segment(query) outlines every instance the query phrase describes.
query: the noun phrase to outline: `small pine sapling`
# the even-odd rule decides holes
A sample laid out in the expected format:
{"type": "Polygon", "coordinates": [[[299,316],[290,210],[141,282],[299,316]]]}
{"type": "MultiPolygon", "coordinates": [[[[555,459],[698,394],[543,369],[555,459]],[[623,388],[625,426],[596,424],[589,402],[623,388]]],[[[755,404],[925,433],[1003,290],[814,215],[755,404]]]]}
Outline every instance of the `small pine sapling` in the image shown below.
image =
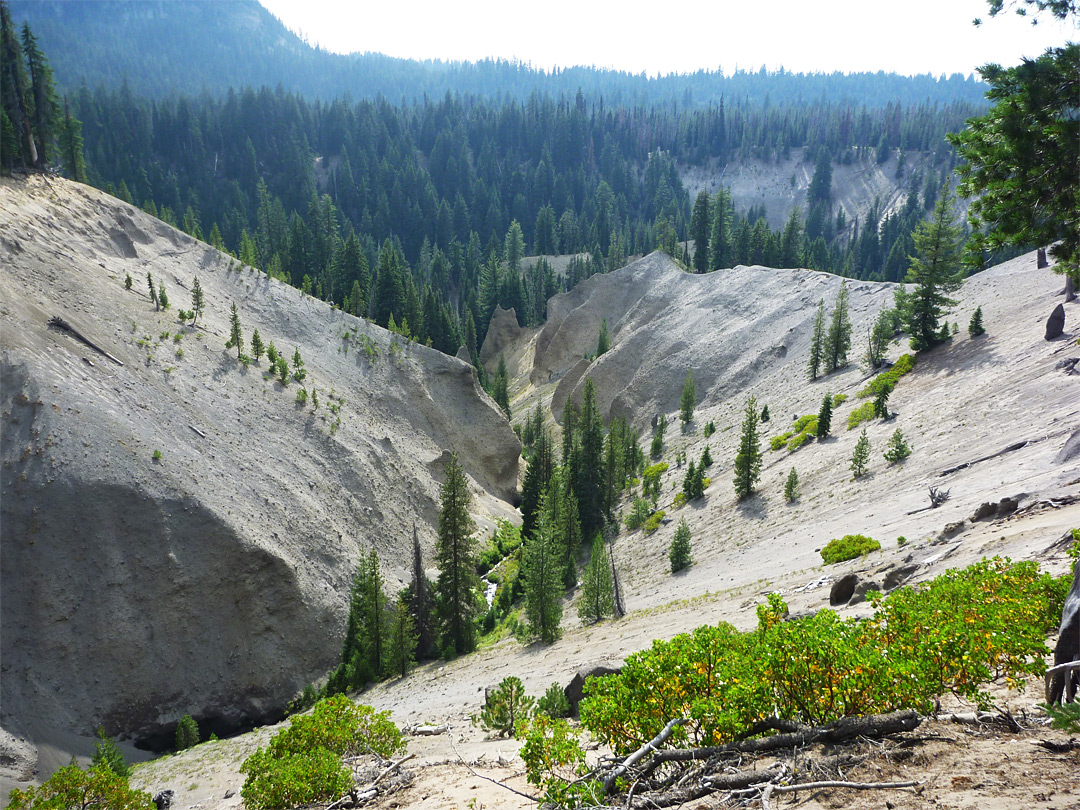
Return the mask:
{"type": "Polygon", "coordinates": [[[202,315],[205,303],[203,290],[197,276],[194,277],[192,292],[192,308],[191,312],[192,326],[195,326],[198,318],[202,315]]]}
{"type": "Polygon", "coordinates": [[[818,414],[816,435],[818,439],[824,439],[830,434],[831,424],[831,419],[833,408],[833,399],[831,393],[827,393],[824,397],[818,414]]]}
{"type": "Polygon", "coordinates": [[[682,519],[676,529],[669,550],[669,557],[672,573],[676,573],[688,567],[691,563],[691,533],[686,520],[682,519]]]}
{"type": "Polygon", "coordinates": [[[785,481],[784,490],[784,495],[787,502],[792,503],[796,501],[799,497],[799,478],[796,470],[793,466],[785,481]]]}
{"type": "Polygon", "coordinates": [[[880,385],[873,403],[874,418],[889,419],[888,400],[893,388],[890,384],[880,385]]]}
{"type": "Polygon", "coordinates": [[[888,441],[887,447],[883,454],[885,459],[891,464],[899,462],[910,456],[912,451],[910,446],[906,441],[901,431],[898,427],[888,441]]]}
{"type": "Polygon", "coordinates": [[[287,362],[284,357],[278,356],[276,367],[278,378],[283,386],[287,387],[289,382],[289,367],[287,362]]]}
{"type": "Polygon", "coordinates": [[[170,303],[165,289],[163,283],[159,283],[158,296],[158,301],[159,301],[161,310],[168,310],[170,303]]]}
{"type": "Polygon", "coordinates": [[[147,279],[149,290],[149,294],[150,298],[154,304],[156,309],[160,309],[156,288],[153,281],[151,273],[147,272],[147,279]]]}
{"type": "Polygon", "coordinates": [[[255,361],[258,362],[264,351],[264,346],[258,329],[256,328],[253,332],[251,339],[251,347],[252,355],[255,361]]]}
{"type": "Polygon", "coordinates": [[[610,340],[606,318],[604,318],[601,323],[598,340],[596,355],[598,357],[606,353],[610,348],[610,340]]]}
{"type": "Polygon", "coordinates": [[[854,478],[858,478],[865,474],[871,451],[871,444],[866,432],[864,427],[855,446],[850,465],[854,478]]]}
{"type": "Polygon", "coordinates": [[[107,735],[103,726],[99,726],[97,730],[98,740],[95,745],[95,749],[92,759],[92,766],[106,768],[118,776],[127,779],[131,773],[131,768],[126,762],[122,752],[113,740],[107,735]]]}
{"type": "Polygon", "coordinates": [[[267,347],[266,352],[270,366],[272,371],[276,369],[278,358],[279,360],[279,354],[272,340],[267,347]]]}
{"type": "Polygon", "coordinates": [[[133,281],[130,273],[127,273],[125,279],[124,285],[126,290],[132,290],[133,281]]]}
{"type": "Polygon", "coordinates": [[[235,303],[231,305],[230,324],[230,338],[225,347],[230,348],[234,346],[237,348],[237,358],[240,359],[242,351],[243,343],[240,318],[235,303]]]}
{"type": "Polygon", "coordinates": [[[760,417],[760,422],[765,423],[769,422],[770,418],[769,408],[767,404],[765,404],[762,409],[760,417]]]}
{"type": "Polygon", "coordinates": [[[304,363],[301,357],[298,347],[295,347],[292,363],[293,369],[293,377],[297,382],[301,382],[305,379],[307,371],[304,367],[304,363]]]}
{"type": "Polygon", "coordinates": [[[983,323],[983,317],[980,305],[974,312],[969,322],[968,329],[970,337],[977,337],[986,333],[983,323]]]}
{"type": "Polygon", "coordinates": [[[501,736],[515,736],[519,721],[527,720],[532,713],[535,700],[525,694],[522,682],[516,676],[507,676],[487,698],[487,702],[480,715],[480,724],[485,730],[497,732],[501,736]]]}
{"type": "Polygon", "coordinates": [[[703,451],[699,465],[702,470],[712,465],[714,461],[711,455],[710,447],[706,445],[703,451]]]}

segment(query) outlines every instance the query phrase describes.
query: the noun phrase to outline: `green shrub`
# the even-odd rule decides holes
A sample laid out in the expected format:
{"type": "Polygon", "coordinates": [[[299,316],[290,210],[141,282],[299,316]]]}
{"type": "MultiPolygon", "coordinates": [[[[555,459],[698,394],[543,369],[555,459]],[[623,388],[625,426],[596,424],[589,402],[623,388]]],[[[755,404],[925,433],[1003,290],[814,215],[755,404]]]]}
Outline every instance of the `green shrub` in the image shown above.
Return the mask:
{"type": "Polygon", "coordinates": [[[687,503],[688,499],[687,495],[685,491],[681,491],[675,494],[673,501],[673,508],[679,508],[683,506],[687,503]]]}
{"type": "Polygon", "coordinates": [[[789,451],[793,452],[797,450],[806,443],[814,438],[814,434],[809,432],[803,432],[805,433],[800,433],[789,440],[787,446],[789,451]]]}
{"type": "Polygon", "coordinates": [[[897,537],[897,543],[898,547],[904,547],[908,542],[905,536],[902,535],[897,537]]]}
{"type": "Polygon", "coordinates": [[[875,417],[874,401],[869,401],[857,407],[849,414],[847,422],[847,429],[851,430],[855,428],[863,422],[871,420],[875,417]]]}
{"type": "Polygon", "coordinates": [[[820,552],[825,564],[832,564],[854,559],[881,548],[879,542],[861,534],[851,534],[838,539],[832,539],[820,552]]]}
{"type": "Polygon", "coordinates": [[[23,790],[15,789],[11,791],[6,810],[62,810],[68,808],[106,808],[110,810],[156,810],[150,793],[129,788],[127,778],[114,773],[110,768],[102,766],[92,766],[86,772],[73,763],[58,770],[40,786],[32,786],[23,790]]]}
{"type": "Polygon", "coordinates": [[[878,375],[867,384],[863,389],[858,392],[858,397],[863,398],[877,396],[883,387],[894,387],[899,379],[915,368],[915,356],[911,354],[903,354],[890,369],[878,375]]]}
{"type": "Polygon", "coordinates": [[[780,435],[773,437],[770,442],[770,451],[778,451],[786,447],[790,438],[794,435],[794,431],[788,431],[780,435]]]}
{"type": "Polygon", "coordinates": [[[479,717],[481,727],[486,730],[496,732],[501,736],[516,736],[519,722],[528,720],[533,710],[535,699],[526,695],[521,680],[514,676],[509,676],[501,682],[496,690],[489,695],[486,704],[479,717]]]}
{"type": "Polygon", "coordinates": [[[661,483],[660,480],[661,475],[668,470],[669,466],[666,462],[662,462],[646,467],[642,474],[643,488],[643,496],[648,499],[650,498],[655,502],[659,496],[661,483]]]}
{"type": "Polygon", "coordinates": [[[797,434],[804,432],[812,432],[816,433],[817,418],[817,414],[807,414],[797,419],[794,424],[793,428],[793,432],[797,434]]]}
{"type": "Polygon", "coordinates": [[[848,398],[848,394],[837,394],[832,397],[832,405],[834,409],[845,402],[848,398]]]}
{"type": "Polygon", "coordinates": [[[542,697],[538,701],[536,709],[538,714],[543,714],[554,719],[568,717],[571,711],[571,707],[563,689],[558,683],[552,683],[542,697]]]}
{"type": "Polygon", "coordinates": [[[401,733],[389,719],[389,711],[377,712],[369,706],[355,704],[342,694],[318,702],[310,714],[294,715],[288,727],[274,735],[267,747],[259,749],[245,760],[240,769],[247,776],[241,792],[246,807],[256,810],[273,810],[310,802],[336,799],[352,786],[351,773],[341,764],[341,757],[373,752],[384,759],[404,750],[405,742],[401,733]]]}
{"type": "Polygon", "coordinates": [[[298,390],[296,394],[296,402],[302,405],[307,403],[308,397],[308,393],[305,387],[301,386],[298,390]]]}
{"type": "Polygon", "coordinates": [[[651,534],[657,530],[666,514],[665,510],[658,510],[651,515],[644,524],[644,529],[646,534],[651,534]]]}
{"type": "Polygon", "coordinates": [[[895,463],[903,460],[910,456],[912,451],[910,446],[905,439],[901,431],[898,427],[888,441],[887,447],[883,454],[885,459],[891,463],[895,463]]]}
{"type": "Polygon", "coordinates": [[[624,518],[624,523],[628,531],[633,531],[643,526],[648,518],[652,510],[649,502],[642,498],[636,498],[634,501],[630,511],[624,518]]]}
{"type": "Polygon", "coordinates": [[[189,713],[182,717],[178,723],[175,734],[175,746],[177,751],[184,750],[199,744],[200,740],[200,736],[197,724],[193,717],[189,713]]]}

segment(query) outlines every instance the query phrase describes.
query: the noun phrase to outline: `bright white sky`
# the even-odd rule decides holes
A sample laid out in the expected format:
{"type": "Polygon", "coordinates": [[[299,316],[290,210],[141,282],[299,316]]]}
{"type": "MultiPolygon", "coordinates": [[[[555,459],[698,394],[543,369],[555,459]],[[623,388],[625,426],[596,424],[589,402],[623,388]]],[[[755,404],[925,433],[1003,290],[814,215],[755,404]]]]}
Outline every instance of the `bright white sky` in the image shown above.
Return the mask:
{"type": "Polygon", "coordinates": [[[1016,64],[1022,56],[1036,56],[1050,46],[1077,39],[1076,26],[1046,18],[1037,27],[1011,13],[988,19],[986,0],[694,0],[682,3],[580,0],[381,0],[260,0],[273,14],[312,43],[339,53],[374,51],[398,57],[473,61],[487,57],[515,58],[541,68],[592,65],[651,75],[721,68],[728,75],[737,68],[821,72],[885,71],[906,74],[968,74],[984,63],[1016,64]],[[984,19],[981,28],[971,25],[976,16],[984,19]]]}

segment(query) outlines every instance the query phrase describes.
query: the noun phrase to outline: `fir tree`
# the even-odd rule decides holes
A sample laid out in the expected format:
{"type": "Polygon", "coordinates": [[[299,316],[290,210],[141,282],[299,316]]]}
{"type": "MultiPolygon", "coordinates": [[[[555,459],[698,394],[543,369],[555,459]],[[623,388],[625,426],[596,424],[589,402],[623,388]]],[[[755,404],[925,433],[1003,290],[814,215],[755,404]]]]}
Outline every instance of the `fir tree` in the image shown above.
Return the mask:
{"type": "Polygon", "coordinates": [[[66,98],[64,104],[64,117],[60,128],[59,143],[61,162],[66,175],[77,182],[86,182],[84,151],[84,145],[81,121],[71,115],[66,98]]]}
{"type": "Polygon", "coordinates": [[[565,558],[558,530],[558,508],[554,502],[559,496],[557,487],[550,487],[541,508],[541,517],[535,535],[524,543],[524,562],[526,613],[533,633],[547,644],[557,640],[562,612],[562,591],[565,568],[565,558]]]}
{"type": "Polygon", "coordinates": [[[706,445],[702,453],[699,466],[702,471],[714,463],[711,453],[709,445],[706,445]]]}
{"type": "Polygon", "coordinates": [[[592,380],[588,379],[584,387],[578,443],[579,464],[570,482],[577,495],[581,524],[582,537],[592,537],[603,527],[603,500],[606,472],[603,453],[604,431],[592,380]]]}
{"type": "Polygon", "coordinates": [[[511,417],[511,413],[508,388],[508,373],[504,355],[500,354],[498,367],[492,383],[492,397],[505,414],[509,420],[511,417]]]}
{"type": "Polygon", "coordinates": [[[792,503],[798,499],[799,495],[798,486],[799,488],[799,478],[796,470],[793,466],[786,479],[784,487],[784,495],[787,502],[792,503]]]}
{"type": "Polygon", "coordinates": [[[230,341],[226,344],[226,348],[230,348],[234,346],[237,348],[237,356],[240,360],[243,346],[243,342],[240,318],[234,301],[231,306],[230,321],[230,341]]]}
{"type": "Polygon", "coordinates": [[[954,197],[947,183],[938,199],[930,219],[919,223],[912,235],[916,251],[906,280],[917,286],[907,297],[905,309],[901,314],[902,323],[911,340],[911,347],[917,351],[930,349],[942,342],[941,322],[948,308],[956,303],[947,295],[956,290],[962,282],[960,256],[960,230],[954,221],[954,197]]]}
{"type": "Polygon", "coordinates": [[[709,268],[710,203],[708,192],[703,189],[697,194],[690,222],[689,231],[690,238],[694,240],[695,250],[693,260],[693,265],[695,273],[705,273],[709,268]]]}
{"type": "Polygon", "coordinates": [[[254,329],[250,342],[252,355],[257,363],[262,355],[264,350],[264,346],[258,328],[254,329]]]}
{"type": "Polygon", "coordinates": [[[651,458],[655,459],[659,459],[662,455],[663,444],[667,421],[666,414],[661,413],[658,418],[651,442],[650,451],[651,458]]]}
{"type": "Polygon", "coordinates": [[[688,370],[684,383],[680,399],[680,417],[684,432],[693,418],[696,401],[696,390],[692,372],[688,370]]]}
{"type": "Polygon", "coordinates": [[[974,312],[969,322],[968,329],[969,335],[974,338],[984,334],[986,330],[983,325],[983,317],[980,305],[974,312]]]}
{"type": "Polygon", "coordinates": [[[769,409],[766,403],[762,408],[760,419],[760,423],[766,423],[770,421],[770,416],[769,409]]]}
{"type": "Polygon", "coordinates": [[[205,303],[205,298],[203,290],[197,276],[195,275],[192,290],[192,310],[193,316],[191,325],[194,327],[199,317],[203,314],[205,303]]]}
{"type": "Polygon", "coordinates": [[[882,419],[889,419],[888,400],[893,386],[889,384],[883,384],[878,389],[873,404],[874,417],[882,419]]]}
{"type": "Polygon", "coordinates": [[[684,517],[676,528],[669,550],[669,557],[672,573],[676,573],[688,567],[691,563],[691,531],[684,517]]]}
{"type": "Polygon", "coordinates": [[[610,340],[606,318],[604,318],[601,323],[598,340],[596,355],[598,357],[606,353],[610,348],[610,340]]]}
{"type": "Polygon", "coordinates": [[[854,478],[860,477],[865,473],[871,450],[871,444],[864,427],[854,449],[850,465],[854,478]]]}
{"type": "Polygon", "coordinates": [[[898,427],[891,436],[888,442],[887,447],[883,454],[885,459],[891,464],[896,463],[905,459],[911,455],[911,447],[906,441],[901,431],[898,427]]]}
{"type": "Polygon", "coordinates": [[[464,472],[458,462],[456,454],[452,454],[447,465],[445,480],[440,490],[440,508],[436,549],[436,560],[439,570],[436,586],[438,601],[438,617],[441,628],[442,648],[453,654],[463,654],[471,651],[475,645],[473,622],[476,611],[475,587],[476,581],[474,554],[474,524],[469,512],[471,498],[464,472]]]}
{"type": "Polygon", "coordinates": [[[582,575],[582,592],[578,607],[578,615],[584,623],[593,624],[614,613],[613,587],[610,567],[601,536],[597,535],[593,539],[589,562],[582,575]]]}
{"type": "Polygon", "coordinates": [[[754,487],[760,476],[761,456],[758,428],[758,411],[755,397],[750,397],[747,402],[743,421],[739,447],[734,464],[734,486],[737,497],[742,501],[754,493],[754,487]]]}
{"type": "Polygon", "coordinates": [[[818,413],[817,428],[816,435],[818,439],[824,439],[830,434],[833,405],[833,401],[831,393],[827,393],[824,397],[818,413]]]}
{"type": "Polygon", "coordinates": [[[126,273],[124,285],[126,290],[131,290],[133,285],[133,280],[130,273],[126,273]]]}
{"type": "Polygon", "coordinates": [[[266,350],[268,361],[271,367],[271,372],[275,369],[279,358],[279,354],[273,341],[270,342],[266,350]]]}
{"type": "Polygon", "coordinates": [[[880,311],[872,327],[867,330],[867,353],[864,359],[867,366],[871,369],[876,369],[883,365],[885,358],[885,353],[888,346],[892,341],[895,330],[895,311],[885,308],[880,311]]]}
{"type": "Polygon", "coordinates": [[[543,415],[538,403],[534,417],[535,433],[525,472],[522,488],[522,497],[521,510],[523,518],[522,527],[522,536],[530,539],[534,533],[541,501],[551,479],[554,467],[554,455],[550,433],[543,421],[543,415]]]}
{"type": "Polygon", "coordinates": [[[132,769],[126,762],[123,754],[112,738],[107,735],[103,726],[99,726],[97,730],[97,740],[92,758],[92,766],[102,768],[106,768],[125,780],[129,778],[132,769]]]}
{"type": "Polygon", "coordinates": [[[847,283],[845,279],[841,284],[834,307],[829,327],[825,337],[823,353],[824,366],[827,373],[834,371],[847,364],[847,355],[851,345],[851,325],[849,313],[847,283]]]}
{"type": "Polygon", "coordinates": [[[808,368],[810,380],[816,380],[822,365],[824,348],[825,325],[826,317],[824,299],[820,299],[816,312],[814,321],[808,368]]]}
{"type": "Polygon", "coordinates": [[[417,637],[407,598],[403,595],[398,599],[393,607],[388,632],[387,671],[397,672],[403,678],[407,675],[410,668],[416,663],[415,654],[417,646],[417,637]]]}
{"type": "Polygon", "coordinates": [[[170,305],[169,301],[163,282],[159,284],[157,297],[161,310],[168,310],[170,305]]]}
{"type": "Polygon", "coordinates": [[[150,272],[147,272],[147,279],[149,290],[149,294],[150,298],[155,305],[156,310],[160,310],[160,305],[158,300],[157,291],[150,272]]]}
{"type": "Polygon", "coordinates": [[[199,744],[200,740],[200,736],[197,724],[193,717],[189,713],[182,717],[178,723],[175,734],[175,746],[177,751],[184,750],[199,744]]]}
{"type": "Polygon", "coordinates": [[[348,687],[355,689],[363,688],[368,682],[380,678],[384,671],[387,631],[387,605],[377,553],[373,548],[368,555],[361,559],[354,574],[350,595],[346,635],[342,652],[342,663],[347,673],[345,680],[348,687]]]}
{"type": "Polygon", "coordinates": [[[37,41],[28,23],[24,23],[22,31],[22,47],[26,62],[30,83],[30,88],[32,127],[36,144],[37,160],[36,167],[43,168],[51,161],[53,144],[57,131],[57,122],[59,118],[59,109],[56,99],[52,70],[46,57],[37,44],[37,41]]]}
{"type": "Polygon", "coordinates": [[[418,659],[423,660],[436,655],[432,589],[431,585],[424,571],[421,548],[416,527],[414,523],[413,532],[412,569],[412,581],[409,587],[409,604],[416,636],[416,655],[418,659]]]}
{"type": "Polygon", "coordinates": [[[730,194],[726,189],[719,189],[713,200],[711,229],[709,243],[709,270],[715,270],[732,265],[732,237],[733,207],[730,194]]]}

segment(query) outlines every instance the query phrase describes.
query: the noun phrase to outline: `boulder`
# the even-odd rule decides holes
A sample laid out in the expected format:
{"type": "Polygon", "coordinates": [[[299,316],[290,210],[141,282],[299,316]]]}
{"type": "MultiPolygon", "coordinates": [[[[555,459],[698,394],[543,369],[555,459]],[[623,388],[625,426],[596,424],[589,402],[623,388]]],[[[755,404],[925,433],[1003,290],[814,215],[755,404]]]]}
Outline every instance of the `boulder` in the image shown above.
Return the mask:
{"type": "Polygon", "coordinates": [[[564,689],[564,693],[569,703],[572,717],[578,715],[578,706],[583,696],[584,685],[587,678],[614,674],[618,674],[621,670],[621,664],[611,661],[604,661],[580,667],[570,682],[564,689]]]}
{"type": "Polygon", "coordinates": [[[829,602],[831,606],[847,605],[859,583],[859,576],[854,573],[848,573],[834,583],[830,591],[829,602]]]}
{"type": "Polygon", "coordinates": [[[1000,516],[1011,514],[1017,510],[1019,506],[1019,499],[1007,497],[1000,500],[997,506],[997,515],[1000,516]]]}
{"type": "Polygon", "coordinates": [[[1064,305],[1059,303],[1055,308],[1046,323],[1045,340],[1052,340],[1062,335],[1064,330],[1065,318],[1064,305]]]}
{"type": "MultiPolygon", "coordinates": [[[[1058,641],[1055,649],[1054,662],[1055,666],[1080,660],[1080,559],[1074,565],[1072,586],[1064,603],[1058,641]]],[[[1054,672],[1047,685],[1047,703],[1072,702],[1080,685],[1080,670],[1054,672]]]]}
{"type": "Polygon", "coordinates": [[[991,519],[995,517],[997,513],[997,505],[990,502],[983,502],[976,510],[970,518],[972,522],[991,519]]]}
{"type": "Polygon", "coordinates": [[[848,603],[849,606],[856,605],[866,600],[866,594],[871,591],[883,591],[883,587],[874,581],[860,581],[856,587],[848,603]]]}
{"type": "Polygon", "coordinates": [[[967,521],[962,520],[946,524],[940,535],[941,539],[950,538],[964,531],[967,521]]]}
{"type": "Polygon", "coordinates": [[[884,578],[883,585],[885,591],[890,591],[898,587],[915,573],[919,567],[917,564],[908,564],[893,569],[886,573],[884,578]]]}
{"type": "Polygon", "coordinates": [[[1045,268],[1049,266],[1047,258],[1046,250],[1043,248],[1039,248],[1037,251],[1037,269],[1041,269],[1045,268]]]}

